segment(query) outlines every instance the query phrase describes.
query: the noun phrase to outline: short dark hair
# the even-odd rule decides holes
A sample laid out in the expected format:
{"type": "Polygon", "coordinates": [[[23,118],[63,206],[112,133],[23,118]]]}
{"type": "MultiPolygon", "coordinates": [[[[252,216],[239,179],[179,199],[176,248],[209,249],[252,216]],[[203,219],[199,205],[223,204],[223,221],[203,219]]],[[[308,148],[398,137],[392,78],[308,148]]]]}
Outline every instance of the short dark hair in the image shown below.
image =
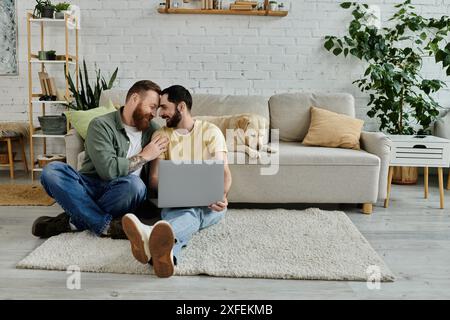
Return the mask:
{"type": "Polygon", "coordinates": [[[149,80],[142,80],[133,84],[133,85],[129,90],[126,97],[126,102],[128,102],[131,97],[134,93],[138,93],[140,95],[145,92],[150,91],[154,91],[158,93],[159,94],[161,93],[161,89],[160,86],[153,82],[149,80]]]}
{"type": "Polygon", "coordinates": [[[190,112],[192,105],[192,97],[190,93],[187,89],[180,85],[175,85],[165,89],[161,92],[161,96],[165,94],[169,95],[168,96],[168,100],[173,103],[178,104],[182,102],[185,102],[188,109],[190,112]]]}

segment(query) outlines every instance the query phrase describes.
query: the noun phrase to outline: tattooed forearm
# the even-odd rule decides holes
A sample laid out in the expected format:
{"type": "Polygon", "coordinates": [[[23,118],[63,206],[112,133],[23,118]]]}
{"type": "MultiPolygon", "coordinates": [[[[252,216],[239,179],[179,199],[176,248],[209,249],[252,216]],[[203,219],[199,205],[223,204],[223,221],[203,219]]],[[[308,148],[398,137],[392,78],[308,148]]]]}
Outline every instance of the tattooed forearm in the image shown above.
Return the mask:
{"type": "Polygon", "coordinates": [[[139,155],[132,156],[134,157],[129,158],[130,162],[129,167],[129,173],[131,173],[142,167],[147,162],[143,157],[139,155]]]}

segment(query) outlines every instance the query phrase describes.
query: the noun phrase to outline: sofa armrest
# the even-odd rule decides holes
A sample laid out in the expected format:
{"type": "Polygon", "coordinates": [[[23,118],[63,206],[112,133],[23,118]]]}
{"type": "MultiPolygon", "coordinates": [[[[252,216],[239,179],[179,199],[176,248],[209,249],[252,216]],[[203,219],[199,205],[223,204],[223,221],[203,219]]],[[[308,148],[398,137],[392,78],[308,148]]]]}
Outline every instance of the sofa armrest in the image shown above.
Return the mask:
{"type": "Polygon", "coordinates": [[[441,138],[450,139],[450,112],[447,113],[447,114],[440,118],[435,121],[434,126],[434,135],[441,138]]]}
{"type": "Polygon", "coordinates": [[[84,142],[80,135],[77,133],[75,129],[70,129],[65,136],[66,154],[66,160],[69,165],[76,169],[78,164],[78,154],[84,150],[84,142]]]}
{"type": "Polygon", "coordinates": [[[367,152],[375,155],[380,158],[380,171],[379,184],[378,199],[383,201],[386,197],[387,193],[387,180],[389,167],[391,146],[391,141],[384,133],[380,132],[362,132],[360,139],[361,144],[361,148],[367,152]]]}

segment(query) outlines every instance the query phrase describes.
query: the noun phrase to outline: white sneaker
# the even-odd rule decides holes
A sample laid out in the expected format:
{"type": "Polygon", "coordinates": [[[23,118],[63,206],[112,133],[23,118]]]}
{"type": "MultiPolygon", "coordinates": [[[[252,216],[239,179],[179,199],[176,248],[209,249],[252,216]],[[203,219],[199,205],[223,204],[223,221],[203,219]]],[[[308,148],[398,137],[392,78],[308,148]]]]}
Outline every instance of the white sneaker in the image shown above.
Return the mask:
{"type": "Polygon", "coordinates": [[[149,241],[150,235],[152,231],[152,227],[144,224],[140,222],[140,221],[135,215],[130,213],[123,216],[122,219],[122,223],[123,229],[126,235],[130,242],[133,256],[140,262],[144,264],[148,263],[151,257],[149,247],[149,241]]]}
{"type": "Polygon", "coordinates": [[[155,273],[158,277],[166,278],[172,276],[174,272],[173,251],[174,241],[175,243],[175,237],[171,226],[168,222],[161,220],[154,224],[150,236],[149,241],[149,245],[150,253],[152,258],[152,262],[155,273]]]}

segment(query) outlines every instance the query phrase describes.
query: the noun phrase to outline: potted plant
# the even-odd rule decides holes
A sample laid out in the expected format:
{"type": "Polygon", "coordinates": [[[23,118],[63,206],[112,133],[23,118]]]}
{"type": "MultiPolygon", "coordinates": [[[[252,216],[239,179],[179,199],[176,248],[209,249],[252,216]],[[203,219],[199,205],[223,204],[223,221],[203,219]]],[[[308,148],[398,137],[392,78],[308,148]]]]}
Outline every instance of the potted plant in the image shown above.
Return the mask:
{"type": "Polygon", "coordinates": [[[42,51],[38,51],[38,59],[41,60],[47,60],[47,51],[43,51],[42,49],[42,51]]]}
{"type": "Polygon", "coordinates": [[[407,0],[395,6],[398,10],[389,21],[390,25],[381,29],[371,23],[374,18],[368,9],[368,5],[355,2],[345,2],[341,4],[342,8],[347,9],[352,8],[353,20],[349,23],[348,34],[341,38],[334,36],[325,36],[324,48],[336,55],[352,56],[363,61],[366,65],[365,74],[359,79],[354,81],[362,92],[369,92],[368,117],[379,119],[379,130],[398,135],[431,134],[430,126],[439,114],[440,104],[434,99],[433,95],[446,85],[443,81],[436,79],[427,79],[422,71],[423,57],[433,57],[436,63],[442,62],[447,74],[450,75],[450,44],[446,44],[447,36],[450,30],[450,17],[444,16],[438,19],[432,18],[424,18],[415,12],[415,7],[411,5],[411,0],[407,0]]]}
{"type": "Polygon", "coordinates": [[[47,60],[56,60],[56,51],[52,50],[46,52],[47,58],[47,60]]]}
{"type": "Polygon", "coordinates": [[[34,17],[43,18],[49,18],[53,19],[54,15],[55,8],[52,4],[50,0],[36,0],[37,4],[36,4],[34,9],[33,14],[34,17]]]}
{"type": "Polygon", "coordinates": [[[99,105],[100,96],[103,90],[108,90],[112,88],[118,72],[118,67],[116,69],[107,83],[101,73],[100,69],[96,69],[96,80],[92,88],[90,82],[89,84],[88,72],[85,61],[83,59],[83,66],[84,70],[79,69],[79,77],[81,90],[78,90],[75,85],[70,74],[67,77],[69,85],[69,89],[72,94],[74,98],[74,103],[69,103],[68,106],[69,108],[77,110],[86,110],[95,108],[100,106],[99,105]]]}
{"type": "Polygon", "coordinates": [[[277,2],[278,1],[269,1],[269,10],[272,11],[276,11],[278,7],[277,2]]]}
{"type": "Polygon", "coordinates": [[[55,5],[55,19],[64,19],[64,14],[69,12],[68,11],[70,6],[70,3],[64,2],[62,2],[55,5]]]}

